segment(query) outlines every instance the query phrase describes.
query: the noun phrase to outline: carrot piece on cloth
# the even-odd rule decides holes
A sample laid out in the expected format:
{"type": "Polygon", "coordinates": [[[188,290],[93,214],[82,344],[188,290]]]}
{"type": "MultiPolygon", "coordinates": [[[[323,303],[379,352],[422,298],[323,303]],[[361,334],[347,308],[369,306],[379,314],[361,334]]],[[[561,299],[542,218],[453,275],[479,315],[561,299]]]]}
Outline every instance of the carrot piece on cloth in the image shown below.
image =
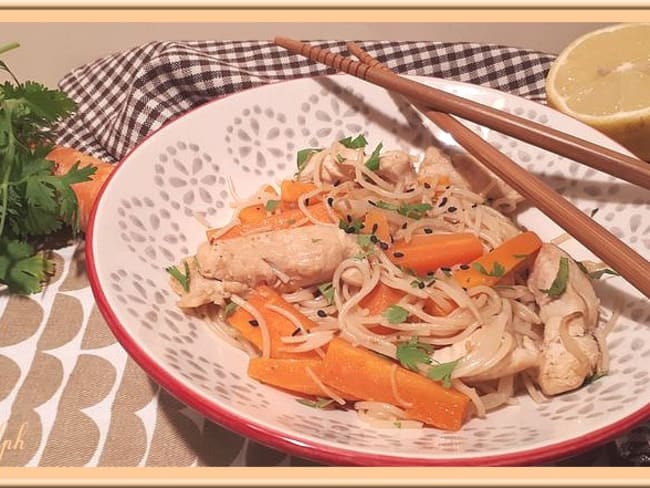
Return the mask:
{"type": "Polygon", "coordinates": [[[73,166],[78,163],[80,168],[93,165],[96,169],[95,173],[91,176],[89,181],[73,184],[71,187],[77,197],[79,212],[79,230],[86,231],[92,209],[95,202],[100,191],[107,179],[114,169],[114,165],[108,163],[76,150],[68,147],[56,146],[46,157],[46,159],[55,163],[54,170],[54,175],[62,175],[68,173],[73,166]]]}
{"type": "Polygon", "coordinates": [[[405,411],[407,418],[418,420],[437,428],[454,431],[460,429],[468,415],[470,402],[468,397],[452,388],[447,389],[440,384],[417,373],[408,370],[360,346],[355,346],[340,338],[335,338],[329,344],[319,375],[325,384],[350,395],[354,395],[363,400],[389,403],[400,407],[405,411]],[[400,403],[400,399],[406,403],[400,403]],[[399,399],[395,393],[396,389],[399,399]]]}
{"type": "Polygon", "coordinates": [[[395,264],[407,270],[411,270],[419,275],[425,275],[430,272],[434,272],[441,267],[450,267],[457,264],[470,262],[483,254],[483,249],[480,239],[471,233],[457,233],[455,234],[432,234],[414,235],[409,242],[396,242],[387,253],[390,260],[395,264]]]}
{"type": "MultiPolygon", "coordinates": [[[[293,392],[322,397],[328,397],[328,393],[314,380],[307,370],[309,368],[318,379],[322,368],[322,359],[300,359],[252,358],[249,362],[248,375],[252,378],[272,386],[284,389],[293,392]]],[[[333,388],[326,387],[339,397],[348,400],[356,400],[354,396],[348,395],[333,388]]]]}
{"type": "MultiPolygon", "coordinates": [[[[247,303],[259,312],[264,320],[269,337],[269,345],[270,357],[277,358],[319,358],[320,356],[313,350],[305,352],[294,352],[282,350],[292,345],[282,343],[281,338],[294,335],[297,327],[291,320],[282,314],[267,307],[269,305],[277,307],[294,317],[307,332],[317,325],[285,300],[278,293],[268,286],[263,285],[254,289],[247,298],[247,303]]],[[[261,351],[264,351],[264,337],[261,324],[247,311],[239,306],[227,319],[230,325],[236,328],[242,335],[246,339],[261,351]]]]}
{"type": "Polygon", "coordinates": [[[527,262],[540,249],[542,242],[534,232],[526,231],[506,241],[490,252],[473,261],[466,269],[459,269],[453,273],[453,277],[462,287],[469,288],[480,285],[493,286],[498,283],[501,279],[527,262]]]}
{"type": "MultiPolygon", "coordinates": [[[[293,209],[284,211],[277,214],[270,215],[259,221],[254,223],[242,223],[234,226],[222,235],[217,236],[221,229],[216,228],[208,229],[206,233],[207,239],[211,242],[217,239],[226,239],[238,237],[253,233],[285,229],[296,226],[313,225],[313,224],[300,209],[293,209]]],[[[328,212],[324,203],[320,202],[309,206],[307,208],[311,215],[317,220],[324,223],[331,222],[328,212]]]]}

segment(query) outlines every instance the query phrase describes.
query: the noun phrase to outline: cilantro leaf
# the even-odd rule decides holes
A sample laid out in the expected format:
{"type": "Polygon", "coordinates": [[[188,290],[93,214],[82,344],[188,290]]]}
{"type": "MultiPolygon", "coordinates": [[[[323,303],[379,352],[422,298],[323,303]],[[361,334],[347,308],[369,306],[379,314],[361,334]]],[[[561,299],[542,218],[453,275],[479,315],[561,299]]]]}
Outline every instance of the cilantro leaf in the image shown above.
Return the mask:
{"type": "Polygon", "coordinates": [[[579,268],[588,276],[592,279],[596,280],[600,279],[603,275],[607,274],[615,276],[620,276],[620,274],[613,270],[608,268],[604,268],[600,269],[590,272],[582,262],[576,262],[579,268]]]}
{"type": "Polygon", "coordinates": [[[425,203],[396,205],[379,200],[380,201],[370,202],[375,206],[382,209],[394,211],[408,218],[411,218],[415,220],[421,219],[425,213],[433,208],[430,204],[425,203]]]}
{"type": "Polygon", "coordinates": [[[324,149],[320,148],[305,148],[297,152],[297,168],[299,173],[304,169],[308,162],[310,157],[315,153],[316,153],[324,149]]]}
{"type": "Polygon", "coordinates": [[[408,317],[410,313],[409,311],[398,305],[391,305],[381,314],[387,319],[390,324],[399,324],[404,322],[408,317]]]}
{"type": "Polygon", "coordinates": [[[301,404],[312,408],[323,409],[333,404],[334,400],[330,398],[324,398],[318,397],[317,400],[297,399],[297,402],[301,404]]]}
{"type": "Polygon", "coordinates": [[[413,371],[419,371],[418,364],[430,364],[431,360],[430,355],[433,350],[431,345],[424,343],[420,343],[418,337],[413,337],[407,342],[402,342],[397,344],[396,357],[402,366],[413,371]]]}
{"type": "Polygon", "coordinates": [[[419,204],[405,204],[400,207],[397,212],[402,215],[415,220],[419,220],[423,217],[425,213],[433,208],[430,204],[421,203],[419,204]]]}
{"type": "Polygon", "coordinates": [[[181,271],[175,266],[171,266],[164,269],[175,279],[180,283],[183,289],[186,293],[189,292],[190,282],[190,278],[189,267],[186,260],[184,262],[185,274],[181,273],[181,271]]]}
{"type": "Polygon", "coordinates": [[[567,257],[561,257],[560,259],[558,272],[550,288],[541,291],[552,297],[559,297],[565,292],[568,281],[569,275],[569,262],[567,257]]]}
{"type": "Polygon", "coordinates": [[[350,136],[340,140],[339,143],[340,143],[347,148],[351,149],[355,149],[364,148],[368,143],[362,133],[356,137],[354,139],[350,136]]]}
{"type": "Polygon", "coordinates": [[[380,154],[383,144],[379,143],[378,145],[372,153],[368,160],[365,162],[365,166],[369,169],[373,171],[377,171],[380,167],[380,154]]]}
{"type": "Polygon", "coordinates": [[[461,358],[450,362],[444,363],[440,363],[432,366],[427,373],[427,377],[435,381],[441,381],[444,388],[450,388],[452,383],[451,384],[452,375],[453,371],[459,362],[461,358]]]}
{"type": "Polygon", "coordinates": [[[48,260],[40,253],[36,253],[33,247],[28,243],[16,240],[12,240],[0,239],[0,282],[6,284],[10,292],[25,294],[36,293],[41,291],[43,283],[48,276],[52,274],[53,270],[52,262],[48,260]]]}
{"type": "Polygon", "coordinates": [[[344,230],[345,232],[350,234],[353,233],[358,234],[362,230],[364,226],[363,222],[359,219],[353,219],[349,222],[345,220],[341,219],[339,222],[339,228],[344,230]]]}
{"type": "Polygon", "coordinates": [[[225,306],[223,309],[223,314],[224,318],[228,318],[230,316],[237,310],[238,306],[237,304],[231,301],[229,301],[225,306]]]}
{"type": "Polygon", "coordinates": [[[329,305],[334,304],[334,290],[332,282],[328,282],[322,284],[317,287],[318,290],[321,294],[326,300],[329,305]]]}
{"type": "Polygon", "coordinates": [[[344,162],[346,159],[345,157],[340,154],[336,154],[336,159],[339,164],[344,162]]]}
{"type": "Polygon", "coordinates": [[[278,200],[269,200],[266,202],[265,209],[268,212],[273,212],[277,207],[280,203],[280,201],[278,200]]]}
{"type": "Polygon", "coordinates": [[[484,266],[480,263],[476,262],[472,264],[472,267],[478,271],[482,274],[486,276],[497,277],[501,277],[505,274],[506,268],[498,262],[495,261],[491,271],[486,270],[484,266]]]}

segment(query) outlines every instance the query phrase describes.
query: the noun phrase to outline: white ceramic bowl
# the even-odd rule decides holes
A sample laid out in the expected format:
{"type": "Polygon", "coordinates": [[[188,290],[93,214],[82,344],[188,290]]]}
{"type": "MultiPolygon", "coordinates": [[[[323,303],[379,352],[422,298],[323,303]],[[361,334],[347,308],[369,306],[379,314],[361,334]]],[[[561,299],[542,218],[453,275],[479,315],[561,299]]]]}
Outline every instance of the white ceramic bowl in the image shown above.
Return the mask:
{"type": "MultiPolygon", "coordinates": [[[[212,420],[269,446],[331,464],[386,465],[508,465],[539,463],[578,452],[610,438],[649,417],[650,308],[648,300],[618,276],[596,284],[606,316],[614,306],[622,306],[622,317],[608,340],[612,359],[610,374],[588,386],[539,405],[522,396],[518,404],[491,413],[484,419],[471,419],[460,432],[449,433],[429,428],[418,430],[369,428],[352,412],[316,410],[298,403],[295,397],[247,378],[247,355],[224,342],[204,322],[184,315],[177,309],[164,268],[191,253],[204,238],[204,229],[192,215],[202,211],[213,225],[225,223],[231,215],[226,179],[230,177],[241,196],[295,171],[295,152],[304,147],[319,147],[348,135],[366,134],[371,147],[382,141],[385,148],[403,148],[417,153],[437,139],[458,152],[449,136],[414,116],[384,90],[345,75],[276,83],[228,96],[191,111],[149,136],[124,159],[103,191],[93,214],[87,249],[88,270],[99,307],[119,341],[146,372],[171,393],[212,420]]],[[[600,209],[594,218],[646,257],[650,256],[649,194],[594,170],[484,128],[475,128],[482,136],[531,171],[543,177],[585,212],[600,209]]],[[[434,86],[531,119],[620,151],[624,149],[591,128],[537,103],[479,86],[433,79],[416,78],[434,86]]],[[[531,207],[518,215],[518,221],[548,240],[563,232],[536,209],[531,207]]],[[[594,257],[574,240],[562,246],[579,259],[594,257]]]]}

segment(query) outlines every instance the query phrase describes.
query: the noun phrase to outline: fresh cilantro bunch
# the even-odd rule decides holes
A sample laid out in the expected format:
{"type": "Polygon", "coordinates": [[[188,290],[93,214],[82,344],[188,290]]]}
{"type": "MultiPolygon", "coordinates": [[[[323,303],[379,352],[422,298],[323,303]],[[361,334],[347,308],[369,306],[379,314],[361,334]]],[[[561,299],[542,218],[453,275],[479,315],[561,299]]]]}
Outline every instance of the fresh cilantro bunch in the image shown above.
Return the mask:
{"type": "MultiPolygon", "coordinates": [[[[88,180],[95,171],[94,167],[79,169],[77,164],[65,175],[53,176],[54,163],[44,158],[55,147],[53,130],[56,124],[73,113],[75,106],[74,102],[59,90],[52,90],[39,83],[31,81],[20,82],[4,62],[0,61],[0,72],[5,71],[11,79],[0,84],[0,282],[7,286],[12,293],[34,293],[40,291],[43,282],[53,269],[53,263],[36,250],[43,238],[65,227],[70,227],[75,233],[78,228],[78,206],[76,197],[70,185],[88,180]]],[[[19,46],[14,43],[0,48],[0,55],[19,46]]]]}

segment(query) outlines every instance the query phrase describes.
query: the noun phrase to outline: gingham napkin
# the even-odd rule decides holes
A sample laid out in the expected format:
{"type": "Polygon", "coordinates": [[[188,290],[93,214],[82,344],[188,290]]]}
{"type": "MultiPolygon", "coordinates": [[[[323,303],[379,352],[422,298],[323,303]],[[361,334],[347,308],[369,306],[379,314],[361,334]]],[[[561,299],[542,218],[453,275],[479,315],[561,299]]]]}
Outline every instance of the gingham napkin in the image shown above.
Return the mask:
{"type": "MultiPolygon", "coordinates": [[[[72,71],[58,85],[78,103],[78,113],[61,127],[60,143],[69,145],[108,161],[120,160],[142,138],[175,116],[217,97],[280,80],[325,74],[334,71],[296,55],[291,55],[284,49],[262,41],[240,42],[203,41],[199,42],[154,42],[106,57],[72,71]]],[[[399,73],[432,76],[483,85],[540,101],[544,98],[544,78],[554,56],[516,48],[465,43],[375,41],[358,43],[367,51],[399,73]]],[[[316,45],[341,53],[347,53],[344,41],[314,41],[316,45]]]]}

